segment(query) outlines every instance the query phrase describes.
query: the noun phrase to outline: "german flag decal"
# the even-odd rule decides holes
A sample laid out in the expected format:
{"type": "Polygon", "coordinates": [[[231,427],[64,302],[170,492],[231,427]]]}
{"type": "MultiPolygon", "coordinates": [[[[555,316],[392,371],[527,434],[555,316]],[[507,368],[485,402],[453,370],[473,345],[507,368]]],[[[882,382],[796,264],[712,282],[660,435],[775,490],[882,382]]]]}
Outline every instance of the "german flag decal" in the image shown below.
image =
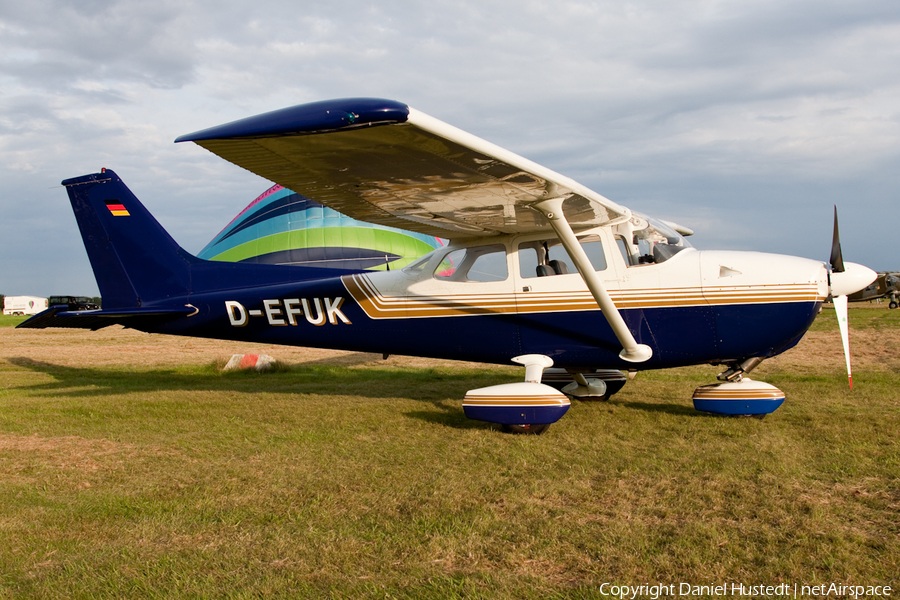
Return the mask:
{"type": "Polygon", "coordinates": [[[108,209],[109,209],[113,216],[130,216],[130,214],[123,204],[122,205],[118,199],[114,199],[112,200],[106,200],[105,203],[108,209]]]}

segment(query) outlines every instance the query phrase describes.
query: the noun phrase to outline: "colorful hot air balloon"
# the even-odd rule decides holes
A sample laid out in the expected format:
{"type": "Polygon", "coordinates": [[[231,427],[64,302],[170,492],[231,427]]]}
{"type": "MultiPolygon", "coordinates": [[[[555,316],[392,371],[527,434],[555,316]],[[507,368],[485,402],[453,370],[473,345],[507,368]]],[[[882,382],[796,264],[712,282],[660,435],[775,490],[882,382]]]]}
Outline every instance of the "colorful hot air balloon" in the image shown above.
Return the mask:
{"type": "Polygon", "coordinates": [[[439,238],[355,220],[276,184],[259,196],[242,211],[198,254],[200,258],[219,261],[298,265],[337,268],[380,270],[402,268],[420,256],[442,245],[443,241],[439,238]]]}

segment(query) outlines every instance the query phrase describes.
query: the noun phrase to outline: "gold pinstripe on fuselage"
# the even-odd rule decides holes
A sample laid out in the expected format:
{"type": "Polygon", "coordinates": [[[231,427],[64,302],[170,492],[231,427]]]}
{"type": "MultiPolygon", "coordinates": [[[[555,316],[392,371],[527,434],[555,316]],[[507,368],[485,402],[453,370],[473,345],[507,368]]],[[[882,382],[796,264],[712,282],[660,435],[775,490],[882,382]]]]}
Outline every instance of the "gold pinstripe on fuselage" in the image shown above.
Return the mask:
{"type": "MultiPolygon", "coordinates": [[[[375,286],[367,274],[356,274],[341,277],[346,289],[371,319],[443,317],[514,313],[526,314],[549,312],[564,312],[598,310],[597,304],[589,291],[465,294],[406,296],[385,296],[375,286]]],[[[668,288],[663,290],[631,289],[618,291],[610,289],[610,296],[619,309],[666,308],[700,306],[811,302],[822,302],[825,298],[819,294],[815,282],[796,284],[740,286],[668,288]]]]}

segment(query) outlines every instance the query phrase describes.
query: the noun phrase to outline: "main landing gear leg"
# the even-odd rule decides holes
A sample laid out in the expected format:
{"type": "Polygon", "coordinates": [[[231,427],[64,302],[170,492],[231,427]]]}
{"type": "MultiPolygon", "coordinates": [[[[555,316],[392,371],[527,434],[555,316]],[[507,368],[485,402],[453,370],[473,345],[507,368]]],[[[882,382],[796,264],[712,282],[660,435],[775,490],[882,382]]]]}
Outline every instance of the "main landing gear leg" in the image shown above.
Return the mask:
{"type": "Polygon", "coordinates": [[[580,369],[548,368],[544,372],[542,381],[575,399],[585,401],[605,401],[623,388],[628,379],[621,370],[611,369],[580,369]]]}

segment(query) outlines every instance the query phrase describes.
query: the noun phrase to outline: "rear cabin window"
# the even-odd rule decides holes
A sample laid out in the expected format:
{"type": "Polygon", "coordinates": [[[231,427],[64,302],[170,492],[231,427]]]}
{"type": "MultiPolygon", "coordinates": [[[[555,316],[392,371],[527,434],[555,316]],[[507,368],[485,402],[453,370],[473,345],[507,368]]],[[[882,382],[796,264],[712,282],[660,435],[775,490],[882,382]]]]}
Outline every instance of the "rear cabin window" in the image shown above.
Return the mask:
{"type": "MultiPolygon", "coordinates": [[[[520,277],[527,278],[568,274],[578,272],[574,263],[558,239],[540,240],[525,242],[519,245],[518,252],[520,271],[520,277]]],[[[595,234],[578,238],[595,271],[602,271],[607,269],[607,264],[600,237],[595,234]]]]}
{"type": "Polygon", "coordinates": [[[439,280],[463,282],[490,282],[505,281],[508,277],[507,256],[506,247],[500,243],[492,245],[457,249],[448,253],[435,270],[434,277],[439,280]]]}

